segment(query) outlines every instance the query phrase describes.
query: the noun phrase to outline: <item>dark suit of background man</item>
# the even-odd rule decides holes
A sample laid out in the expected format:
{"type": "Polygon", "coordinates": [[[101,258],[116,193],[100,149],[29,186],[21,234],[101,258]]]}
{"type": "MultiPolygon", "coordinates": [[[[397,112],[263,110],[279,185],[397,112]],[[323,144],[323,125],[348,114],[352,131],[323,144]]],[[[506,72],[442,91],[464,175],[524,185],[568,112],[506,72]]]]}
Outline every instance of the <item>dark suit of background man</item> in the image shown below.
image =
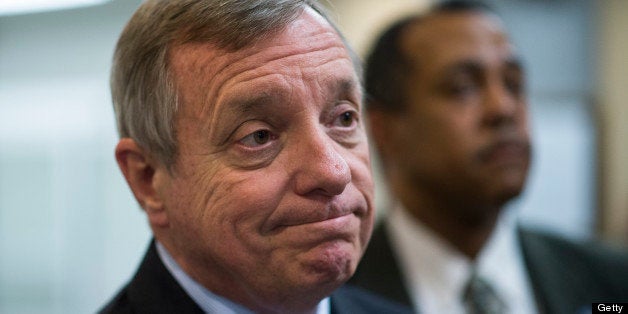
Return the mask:
{"type": "Polygon", "coordinates": [[[366,64],[365,85],[373,138],[379,150],[390,189],[397,201],[384,223],[377,227],[372,240],[352,282],[408,304],[423,313],[571,313],[590,309],[590,303],[597,301],[628,302],[628,264],[626,258],[597,247],[587,247],[519,228],[508,213],[503,212],[504,205],[522,192],[527,175],[531,154],[524,69],[498,17],[483,5],[457,1],[440,4],[425,14],[400,21],[389,29],[379,38],[366,64]]]}
{"type": "Polygon", "coordinates": [[[339,288],[353,273],[371,235],[373,216],[373,190],[367,141],[361,117],[362,98],[358,68],[346,43],[313,1],[283,0],[146,0],[129,21],[116,46],[112,76],[112,93],[120,137],[114,155],[133,193],[147,216],[154,238],[136,275],[104,309],[104,313],[383,313],[402,310],[358,290],[339,288]]]}

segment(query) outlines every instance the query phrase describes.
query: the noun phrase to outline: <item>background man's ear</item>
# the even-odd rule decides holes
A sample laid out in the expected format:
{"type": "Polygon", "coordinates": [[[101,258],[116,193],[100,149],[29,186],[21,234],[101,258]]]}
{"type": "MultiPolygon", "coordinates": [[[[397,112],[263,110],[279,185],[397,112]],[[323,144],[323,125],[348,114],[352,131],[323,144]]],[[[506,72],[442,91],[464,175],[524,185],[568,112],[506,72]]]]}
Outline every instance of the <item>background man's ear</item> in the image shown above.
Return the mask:
{"type": "Polygon", "coordinates": [[[156,227],[168,227],[168,221],[167,213],[164,206],[164,201],[162,196],[159,192],[160,176],[167,175],[165,168],[145,152],[132,138],[122,138],[117,145],[115,151],[115,156],[118,164],[123,174],[135,197],[148,216],[151,226],[156,227]]]}

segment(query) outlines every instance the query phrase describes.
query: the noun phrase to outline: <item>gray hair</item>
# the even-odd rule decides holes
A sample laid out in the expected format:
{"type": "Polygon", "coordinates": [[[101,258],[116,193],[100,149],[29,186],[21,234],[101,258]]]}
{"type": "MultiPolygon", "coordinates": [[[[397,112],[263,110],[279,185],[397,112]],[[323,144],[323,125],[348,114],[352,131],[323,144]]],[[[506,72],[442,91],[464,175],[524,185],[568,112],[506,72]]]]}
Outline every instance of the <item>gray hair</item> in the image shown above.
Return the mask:
{"type": "MultiPolygon", "coordinates": [[[[177,148],[175,124],[175,118],[178,108],[175,85],[169,66],[169,52],[173,47],[187,43],[204,42],[216,44],[221,49],[236,50],[246,47],[265,37],[269,36],[282,29],[296,19],[307,6],[311,7],[319,13],[337,30],[317,0],[147,0],[138,9],[131,18],[120,36],[114,55],[111,77],[112,98],[120,137],[129,137],[136,141],[141,148],[147,151],[170,169],[176,158],[177,148]]],[[[352,56],[356,70],[360,76],[359,62],[342,35],[338,32],[352,56]]]]}

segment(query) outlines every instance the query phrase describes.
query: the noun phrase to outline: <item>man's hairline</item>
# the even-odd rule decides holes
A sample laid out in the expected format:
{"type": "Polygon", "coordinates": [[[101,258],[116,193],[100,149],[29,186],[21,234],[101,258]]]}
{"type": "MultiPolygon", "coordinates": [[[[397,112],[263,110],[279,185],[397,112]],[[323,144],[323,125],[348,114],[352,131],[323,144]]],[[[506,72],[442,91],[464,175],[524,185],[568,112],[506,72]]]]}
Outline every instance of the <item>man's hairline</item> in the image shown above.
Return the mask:
{"type": "MultiPolygon", "coordinates": [[[[400,62],[407,68],[409,73],[413,76],[417,75],[419,71],[419,61],[423,59],[418,57],[413,57],[410,51],[405,51],[402,46],[409,36],[418,28],[423,26],[431,20],[444,16],[459,15],[474,15],[481,16],[492,19],[496,19],[502,27],[501,18],[493,11],[473,8],[475,9],[471,9],[458,11],[432,11],[408,17],[408,21],[401,28],[394,44],[401,58],[400,62]]],[[[388,109],[383,109],[382,106],[374,106],[369,104],[383,101],[376,99],[367,99],[366,107],[367,111],[380,112],[389,115],[402,114],[407,112],[408,106],[407,101],[402,101],[399,106],[388,109]]],[[[407,99],[409,91],[407,87],[410,77],[404,76],[401,81],[403,96],[401,99],[407,99]]],[[[516,53],[513,53],[510,59],[516,59],[523,70],[523,63],[520,56],[516,53]]]]}

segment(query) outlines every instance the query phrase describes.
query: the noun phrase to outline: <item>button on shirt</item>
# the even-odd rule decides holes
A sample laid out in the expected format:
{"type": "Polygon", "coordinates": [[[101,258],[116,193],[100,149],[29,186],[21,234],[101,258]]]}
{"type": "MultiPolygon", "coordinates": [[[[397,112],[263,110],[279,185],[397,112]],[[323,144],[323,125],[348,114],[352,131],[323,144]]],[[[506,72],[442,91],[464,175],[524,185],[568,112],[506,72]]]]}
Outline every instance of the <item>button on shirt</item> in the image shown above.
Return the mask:
{"type": "Polygon", "coordinates": [[[495,289],[500,299],[504,301],[510,314],[532,314],[537,313],[534,296],[521,253],[516,230],[515,216],[508,212],[503,214],[487,244],[478,256],[476,263],[458,251],[454,247],[416,219],[399,205],[390,212],[386,222],[393,249],[400,264],[416,312],[424,314],[442,313],[461,314],[466,312],[462,296],[466,285],[474,270],[495,289]]]}
{"type": "MultiPolygon", "coordinates": [[[[156,244],[159,257],[166,267],[166,268],[173,276],[178,283],[191,298],[205,313],[218,314],[251,314],[255,313],[246,308],[227,299],[217,295],[211,292],[197,282],[186,274],[161,244],[158,241],[156,244]]],[[[330,314],[330,305],[329,298],[325,298],[317,305],[317,314],[330,314]]]]}

